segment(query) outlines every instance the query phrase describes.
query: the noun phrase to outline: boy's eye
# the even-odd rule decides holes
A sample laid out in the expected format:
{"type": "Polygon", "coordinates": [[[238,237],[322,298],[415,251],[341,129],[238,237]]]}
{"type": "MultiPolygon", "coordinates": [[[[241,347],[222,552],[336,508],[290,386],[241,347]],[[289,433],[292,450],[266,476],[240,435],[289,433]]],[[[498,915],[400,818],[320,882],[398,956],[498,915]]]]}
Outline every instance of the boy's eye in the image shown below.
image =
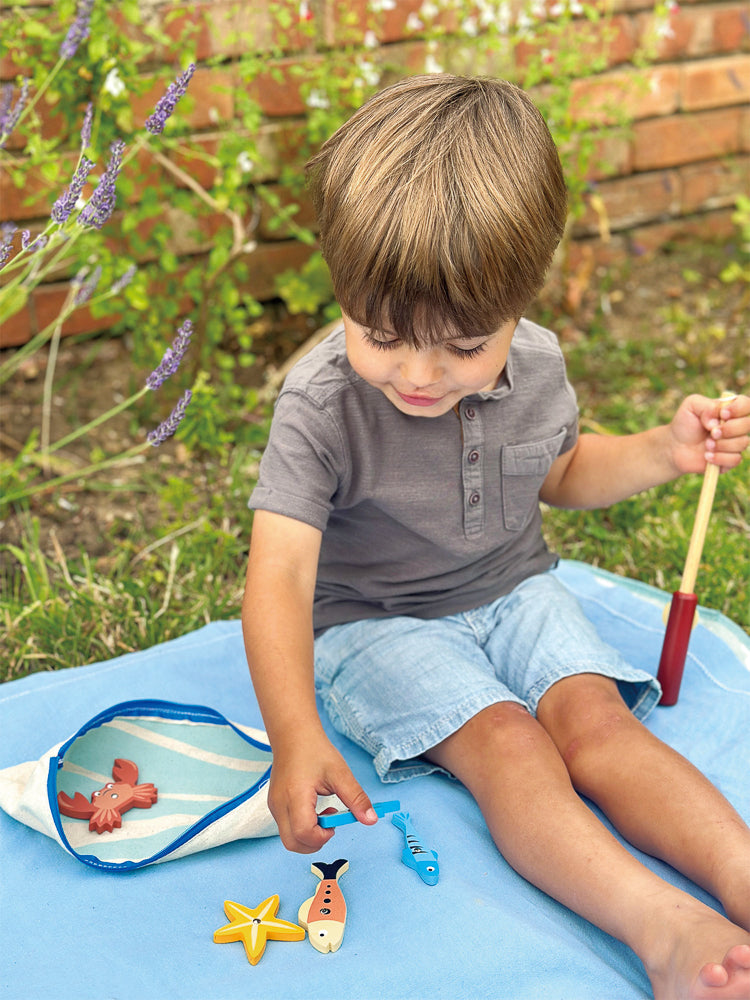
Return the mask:
{"type": "Polygon", "coordinates": [[[397,347],[400,342],[399,338],[379,331],[368,330],[370,331],[364,331],[364,337],[368,344],[382,350],[386,350],[397,347]]]}
{"type": "Polygon", "coordinates": [[[471,348],[461,348],[452,344],[446,344],[447,349],[452,353],[462,358],[466,359],[475,357],[481,353],[486,349],[486,341],[471,348]]]}

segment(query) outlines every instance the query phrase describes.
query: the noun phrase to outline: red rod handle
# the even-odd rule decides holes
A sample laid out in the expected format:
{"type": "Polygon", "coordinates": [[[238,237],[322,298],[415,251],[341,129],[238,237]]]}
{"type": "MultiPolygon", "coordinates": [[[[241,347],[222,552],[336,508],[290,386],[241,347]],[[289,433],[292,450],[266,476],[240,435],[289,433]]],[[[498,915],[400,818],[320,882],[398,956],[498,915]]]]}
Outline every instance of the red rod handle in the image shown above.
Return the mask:
{"type": "Polygon", "coordinates": [[[661,705],[672,706],[677,702],[698,598],[695,594],[677,591],[673,593],[657,676],[662,688],[661,705]]]}

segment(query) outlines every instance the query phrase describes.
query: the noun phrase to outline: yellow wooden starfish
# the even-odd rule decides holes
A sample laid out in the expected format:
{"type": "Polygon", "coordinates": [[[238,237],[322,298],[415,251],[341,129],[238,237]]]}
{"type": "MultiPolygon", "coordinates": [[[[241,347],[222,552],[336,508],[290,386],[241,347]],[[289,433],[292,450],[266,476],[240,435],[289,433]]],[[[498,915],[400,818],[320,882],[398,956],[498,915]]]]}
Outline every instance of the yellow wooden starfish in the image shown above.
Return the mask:
{"type": "Polygon", "coordinates": [[[235,942],[242,939],[249,962],[254,965],[258,963],[264,952],[268,940],[296,941],[305,938],[305,930],[296,924],[276,918],[276,913],[279,906],[279,896],[274,894],[255,908],[250,908],[228,900],[224,901],[224,909],[230,923],[214,931],[213,940],[217,943],[235,942]]]}

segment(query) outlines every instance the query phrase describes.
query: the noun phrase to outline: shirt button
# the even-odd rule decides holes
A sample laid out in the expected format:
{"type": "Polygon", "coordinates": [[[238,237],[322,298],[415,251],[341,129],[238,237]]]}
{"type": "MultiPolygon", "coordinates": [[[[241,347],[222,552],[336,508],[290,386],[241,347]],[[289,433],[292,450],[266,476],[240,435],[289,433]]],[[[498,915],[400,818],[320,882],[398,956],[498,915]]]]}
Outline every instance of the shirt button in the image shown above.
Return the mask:
{"type": "Polygon", "coordinates": [[[473,450],[468,454],[467,459],[470,464],[475,464],[479,459],[479,453],[477,450],[473,450]]]}
{"type": "Polygon", "coordinates": [[[475,506],[480,503],[481,497],[479,491],[474,491],[469,497],[469,503],[471,506],[475,506]]]}
{"type": "Polygon", "coordinates": [[[472,420],[476,417],[476,410],[471,406],[467,406],[465,413],[467,419],[472,420]]]}

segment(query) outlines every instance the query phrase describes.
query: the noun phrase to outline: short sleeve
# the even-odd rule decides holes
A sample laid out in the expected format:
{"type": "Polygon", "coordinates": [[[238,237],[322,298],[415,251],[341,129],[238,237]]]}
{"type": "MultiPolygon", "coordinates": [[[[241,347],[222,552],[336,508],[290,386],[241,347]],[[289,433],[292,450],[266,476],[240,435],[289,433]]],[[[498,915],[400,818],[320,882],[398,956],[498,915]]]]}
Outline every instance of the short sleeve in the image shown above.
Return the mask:
{"type": "Polygon", "coordinates": [[[249,508],[266,510],[299,520],[323,531],[333,506],[333,499],[339,488],[348,464],[340,431],[330,412],[318,405],[302,392],[288,390],[282,392],[276,404],[268,441],[260,465],[258,482],[248,501],[249,508]]]}

